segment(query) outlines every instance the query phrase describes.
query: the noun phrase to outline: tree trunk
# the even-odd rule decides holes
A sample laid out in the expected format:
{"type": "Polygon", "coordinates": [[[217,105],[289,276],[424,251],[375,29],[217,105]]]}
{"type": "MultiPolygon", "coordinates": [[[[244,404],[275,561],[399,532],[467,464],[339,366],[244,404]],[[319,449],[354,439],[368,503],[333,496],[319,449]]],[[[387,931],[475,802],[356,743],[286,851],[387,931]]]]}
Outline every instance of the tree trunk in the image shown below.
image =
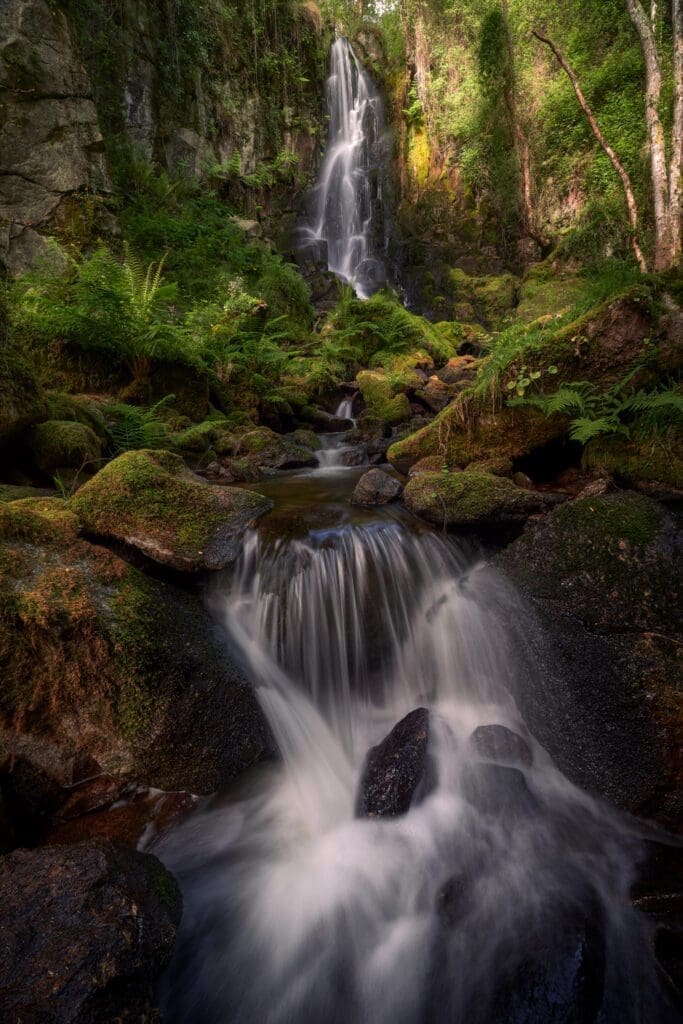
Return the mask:
{"type": "MultiPolygon", "coordinates": [[[[662,74],[653,25],[639,0],[625,0],[629,15],[640,37],[646,72],[645,112],[650,148],[651,172],[654,202],[655,238],[654,270],[665,270],[672,265],[672,215],[667,167],[665,135],[659,111],[662,81],[662,74]]],[[[673,8],[680,7],[680,0],[673,0],[673,8]]]]}
{"type": "MultiPolygon", "coordinates": [[[[579,103],[586,117],[595,137],[621,179],[624,190],[632,231],[631,240],[635,256],[641,271],[646,274],[648,268],[638,240],[638,209],[629,175],[614,151],[605,138],[584,96],[575,73],[566,60],[563,54],[551,40],[533,29],[532,34],[551,49],[564,71],[570,79],[579,103]]],[[[627,0],[628,4],[634,0],[627,0]]],[[[674,0],[675,4],[681,0],[674,0]]]]}
{"type": "Polygon", "coordinates": [[[676,266],[681,262],[682,249],[683,187],[681,177],[683,170],[683,0],[672,0],[672,22],[674,41],[673,65],[674,87],[674,101],[669,180],[669,200],[671,212],[671,249],[672,265],[676,266]]]}

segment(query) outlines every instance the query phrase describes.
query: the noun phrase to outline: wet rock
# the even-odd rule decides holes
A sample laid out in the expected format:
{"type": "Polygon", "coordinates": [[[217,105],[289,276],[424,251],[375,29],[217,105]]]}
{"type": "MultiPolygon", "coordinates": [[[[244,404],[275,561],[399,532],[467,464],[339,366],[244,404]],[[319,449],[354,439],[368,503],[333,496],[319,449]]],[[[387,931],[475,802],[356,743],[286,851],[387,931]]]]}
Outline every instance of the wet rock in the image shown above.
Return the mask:
{"type": "Polygon", "coordinates": [[[433,412],[439,412],[449,404],[462,389],[462,385],[445,383],[437,376],[433,376],[420,388],[416,389],[414,393],[417,398],[433,412]]]}
{"type": "Polygon", "coordinates": [[[403,488],[400,482],[381,469],[372,469],[365,473],[358,482],[354,490],[351,500],[353,504],[367,506],[382,505],[395,500],[401,495],[403,488]]]}
{"type": "Polygon", "coordinates": [[[0,900],[3,910],[0,926],[0,1003],[3,1019],[26,1022],[50,1021],[56,1024],[106,1024],[114,1020],[146,1021],[154,1019],[154,982],[169,962],[181,913],[181,896],[175,880],[155,857],[126,850],[102,839],[71,846],[53,846],[31,851],[20,850],[0,859],[0,900]]]}
{"type": "Polygon", "coordinates": [[[428,751],[429,731],[429,711],[424,708],[418,708],[408,714],[397,724],[383,741],[369,751],[359,785],[356,803],[356,816],[361,817],[394,817],[407,813],[412,804],[424,799],[435,786],[433,769],[428,751]]]}
{"type": "Polygon", "coordinates": [[[539,492],[530,492],[517,487],[505,478],[486,473],[465,471],[456,473],[447,471],[439,473],[427,472],[414,475],[406,486],[403,497],[406,509],[431,523],[447,526],[462,526],[523,521],[530,515],[547,509],[555,497],[539,492]]]}
{"type": "Polygon", "coordinates": [[[676,521],[660,504],[634,492],[619,492],[570,501],[529,525],[524,534],[494,559],[494,565],[507,575],[532,606],[541,629],[528,629],[523,640],[532,649],[523,656],[537,658],[542,670],[520,677],[515,697],[527,727],[551,755],[558,766],[574,783],[600,794],[624,810],[656,819],[671,830],[681,827],[681,788],[680,697],[676,685],[682,640],[680,624],[680,558],[683,541],[676,521]]]}
{"type": "MultiPolygon", "coordinates": [[[[235,666],[200,602],[194,596],[147,576],[102,547],[82,541],[68,519],[48,518],[32,510],[0,503],[0,652],[0,760],[23,758],[42,769],[62,787],[87,776],[74,774],[76,761],[88,756],[110,775],[128,774],[139,782],[164,789],[212,792],[262,756],[268,733],[248,683],[235,666]]],[[[38,792],[34,780],[21,791],[38,792]]]]}
{"type": "Polygon", "coordinates": [[[307,406],[302,409],[301,414],[302,418],[313,426],[315,430],[324,433],[336,433],[346,431],[352,429],[354,425],[352,420],[338,417],[318,407],[307,406]]]}
{"type": "Polygon", "coordinates": [[[161,835],[173,824],[190,812],[196,805],[198,798],[185,791],[169,793],[123,783],[119,780],[112,780],[112,794],[117,781],[119,792],[117,798],[113,799],[103,790],[99,798],[89,800],[90,792],[79,793],[61,809],[44,839],[51,844],[68,844],[94,838],[105,838],[136,848],[143,839],[147,843],[161,835]],[[96,805],[85,810],[84,805],[91,802],[96,805]]]}
{"type": "Polygon", "coordinates": [[[436,372],[437,377],[446,384],[456,384],[464,382],[470,383],[476,375],[476,371],[480,361],[471,355],[461,355],[449,359],[445,366],[436,372]]]}
{"type": "Polygon", "coordinates": [[[483,762],[466,765],[463,770],[461,781],[463,795],[467,801],[483,813],[494,816],[506,817],[526,815],[536,812],[537,802],[528,786],[523,772],[518,769],[504,765],[483,762]]]}
{"type": "Polygon", "coordinates": [[[532,752],[527,742],[519,735],[505,726],[498,724],[478,726],[471,735],[469,741],[483,759],[496,762],[500,762],[527,767],[531,766],[533,759],[532,752]]]}
{"type": "Polygon", "coordinates": [[[403,385],[392,380],[384,370],[365,370],[358,373],[357,382],[366,406],[366,413],[381,423],[391,426],[398,424],[410,419],[411,413],[410,403],[406,393],[400,389],[403,385]]]}
{"type": "Polygon", "coordinates": [[[347,467],[362,466],[366,461],[366,451],[361,445],[348,449],[341,454],[341,464],[347,467]]]}
{"type": "Polygon", "coordinates": [[[69,508],[76,513],[88,534],[125,544],[156,562],[180,571],[216,570],[224,567],[234,560],[239,550],[239,538],[244,528],[273,506],[270,500],[248,490],[210,486],[186,468],[180,457],[168,451],[129,451],[108,464],[69,501],[69,508]]]}
{"type": "Polygon", "coordinates": [[[449,928],[455,927],[463,917],[467,905],[472,879],[463,874],[455,874],[444,883],[436,894],[435,908],[441,922],[449,928]]]}
{"type": "Polygon", "coordinates": [[[638,877],[632,888],[631,895],[634,905],[654,921],[654,952],[673,999],[683,1009],[683,846],[669,837],[662,836],[662,840],[647,840],[644,845],[645,855],[639,869],[638,877]]]}
{"type": "MultiPolygon", "coordinates": [[[[600,1015],[604,1002],[605,966],[605,939],[603,915],[597,897],[587,898],[585,906],[547,906],[524,928],[524,944],[508,951],[508,955],[502,963],[504,977],[495,994],[488,1021],[495,1024],[592,1024],[604,1018],[600,1015]]],[[[604,1019],[617,1020],[621,1016],[608,1014],[604,1019]]]]}

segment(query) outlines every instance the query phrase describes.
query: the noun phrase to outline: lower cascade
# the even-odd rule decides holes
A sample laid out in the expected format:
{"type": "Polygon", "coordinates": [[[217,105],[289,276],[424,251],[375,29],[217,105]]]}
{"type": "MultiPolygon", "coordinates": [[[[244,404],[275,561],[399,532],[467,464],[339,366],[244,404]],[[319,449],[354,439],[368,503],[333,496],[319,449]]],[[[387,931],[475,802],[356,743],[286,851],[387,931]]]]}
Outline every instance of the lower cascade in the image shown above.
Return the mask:
{"type": "Polygon", "coordinates": [[[336,275],[351,284],[359,297],[366,298],[386,283],[386,270],[382,257],[384,245],[384,138],[385,124],[382,100],[370,76],[358,60],[348,39],[341,37],[332,45],[330,74],[327,83],[327,102],[330,120],[328,146],[311,202],[309,218],[300,230],[299,249],[312,251],[336,275]]]}
{"type": "Polygon", "coordinates": [[[267,541],[251,532],[229,580],[214,589],[210,605],[239,652],[267,718],[282,759],[255,771],[235,792],[213,798],[154,849],[181,881],[186,904],[179,944],[163,985],[164,1018],[176,1024],[286,1024],[432,1024],[549,1024],[557,1022],[675,1021],[677,1017],[658,987],[645,920],[627,901],[641,847],[621,818],[567,782],[526,729],[515,707],[514,692],[523,674],[535,671],[522,641],[533,629],[532,618],[509,587],[467,543],[413,530],[389,515],[375,522],[310,532],[304,539],[267,541]]]}

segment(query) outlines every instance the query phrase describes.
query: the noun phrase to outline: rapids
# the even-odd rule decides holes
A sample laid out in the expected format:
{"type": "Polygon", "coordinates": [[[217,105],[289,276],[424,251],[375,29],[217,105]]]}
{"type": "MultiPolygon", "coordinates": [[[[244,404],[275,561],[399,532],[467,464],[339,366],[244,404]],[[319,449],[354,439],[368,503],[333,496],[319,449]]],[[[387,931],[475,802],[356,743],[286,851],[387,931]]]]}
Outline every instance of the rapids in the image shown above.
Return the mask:
{"type": "MultiPolygon", "coordinates": [[[[244,664],[273,733],[281,759],[253,771],[230,791],[210,799],[153,847],[182,883],[185,905],[179,945],[163,986],[164,1019],[174,1024],[517,1024],[674,1022],[678,1017],[658,988],[646,920],[627,899],[641,849],[631,824],[569,783],[528,733],[516,709],[514,693],[524,674],[537,671],[524,642],[534,617],[472,542],[415,528],[399,514],[382,508],[330,526],[309,526],[298,513],[298,536],[261,529],[249,534],[235,569],[210,590],[207,603],[244,664]],[[430,751],[436,770],[437,786],[425,800],[397,819],[357,819],[353,808],[366,753],[408,712],[420,705],[431,710],[430,751]],[[462,780],[479,759],[467,739],[478,725],[501,722],[525,737],[533,751],[533,765],[524,771],[533,806],[523,813],[492,812],[472,802],[462,780]]],[[[329,469],[289,475],[281,487],[329,486],[329,469]]],[[[334,478],[348,497],[358,473],[337,471],[334,478]]]]}

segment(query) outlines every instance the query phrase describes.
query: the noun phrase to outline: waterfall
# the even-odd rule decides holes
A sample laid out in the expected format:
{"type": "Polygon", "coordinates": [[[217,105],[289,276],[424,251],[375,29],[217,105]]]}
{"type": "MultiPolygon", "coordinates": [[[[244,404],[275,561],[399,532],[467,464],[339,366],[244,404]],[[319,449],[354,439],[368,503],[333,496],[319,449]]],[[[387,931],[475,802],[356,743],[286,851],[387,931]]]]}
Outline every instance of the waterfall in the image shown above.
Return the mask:
{"type": "Polygon", "coordinates": [[[309,220],[300,228],[298,248],[312,251],[327,262],[328,269],[351,284],[359,297],[367,298],[386,282],[386,270],[382,257],[385,230],[384,215],[385,122],[382,100],[368,73],[359,62],[347,38],[338,38],[332,46],[330,75],[327,81],[327,103],[329,114],[329,139],[318,181],[313,193],[309,220]]]}
{"type": "Polygon", "coordinates": [[[173,1024],[561,1024],[671,1022],[678,1018],[657,987],[647,924],[627,899],[639,845],[618,816],[569,784],[523,726],[513,697],[520,675],[536,669],[520,656],[519,635],[534,628],[518,597],[483,563],[475,550],[431,533],[415,534],[397,520],[380,520],[369,525],[314,531],[303,540],[266,541],[251,533],[229,583],[214,592],[212,607],[240,652],[282,755],[282,762],[261,769],[228,800],[211,801],[155,849],[182,882],[185,904],[180,942],[164,986],[164,1019],[173,1024]],[[357,819],[353,807],[365,756],[405,714],[420,705],[430,711],[430,749],[436,772],[436,788],[402,818],[357,819]],[[478,761],[469,736],[476,727],[495,722],[525,737],[534,759],[523,771],[534,812],[495,816],[470,801],[463,780],[478,761]],[[442,894],[456,891],[454,911],[442,894]]]}

